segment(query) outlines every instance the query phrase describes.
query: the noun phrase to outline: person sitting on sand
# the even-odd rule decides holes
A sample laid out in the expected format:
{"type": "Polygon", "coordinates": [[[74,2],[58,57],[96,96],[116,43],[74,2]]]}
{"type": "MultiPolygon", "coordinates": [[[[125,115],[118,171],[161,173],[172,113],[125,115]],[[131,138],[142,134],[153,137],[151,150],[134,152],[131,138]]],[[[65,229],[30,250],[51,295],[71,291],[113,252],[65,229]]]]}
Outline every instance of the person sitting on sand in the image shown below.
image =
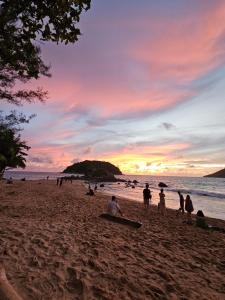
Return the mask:
{"type": "Polygon", "coordinates": [[[203,210],[198,210],[197,214],[196,215],[196,226],[204,229],[208,229],[209,227],[207,223],[206,222],[204,214],[202,211],[203,210]]]}
{"type": "Polygon", "coordinates": [[[161,189],[159,195],[160,200],[159,203],[159,210],[161,214],[161,215],[165,216],[166,212],[165,196],[163,189],[161,189]]]}
{"type": "Polygon", "coordinates": [[[180,211],[181,211],[183,216],[184,212],[184,198],[180,191],[178,191],[178,193],[180,200],[180,207],[177,212],[177,216],[178,216],[180,211]]]}
{"type": "Polygon", "coordinates": [[[185,209],[187,212],[187,224],[192,224],[192,219],[191,214],[194,210],[191,198],[190,199],[190,195],[187,195],[185,201],[185,209]]]}
{"type": "Polygon", "coordinates": [[[7,181],[6,183],[8,184],[12,184],[13,182],[13,180],[11,176],[7,181]]]}
{"type": "Polygon", "coordinates": [[[151,192],[149,188],[149,184],[146,183],[146,186],[144,190],[143,191],[144,206],[147,210],[149,207],[150,201],[152,197],[151,194],[151,192]]]}
{"type": "Polygon", "coordinates": [[[86,194],[86,195],[93,196],[95,195],[93,189],[89,188],[89,190],[86,194]]]}
{"type": "Polygon", "coordinates": [[[112,196],[112,198],[110,202],[108,204],[107,209],[107,213],[113,216],[115,216],[119,213],[122,217],[123,215],[123,214],[121,210],[119,205],[115,196],[112,196]]]}
{"type": "Polygon", "coordinates": [[[221,227],[211,225],[207,223],[203,212],[201,211],[203,210],[198,210],[197,214],[196,215],[196,226],[201,228],[204,229],[212,231],[217,231],[223,233],[225,233],[225,229],[221,227]]]}

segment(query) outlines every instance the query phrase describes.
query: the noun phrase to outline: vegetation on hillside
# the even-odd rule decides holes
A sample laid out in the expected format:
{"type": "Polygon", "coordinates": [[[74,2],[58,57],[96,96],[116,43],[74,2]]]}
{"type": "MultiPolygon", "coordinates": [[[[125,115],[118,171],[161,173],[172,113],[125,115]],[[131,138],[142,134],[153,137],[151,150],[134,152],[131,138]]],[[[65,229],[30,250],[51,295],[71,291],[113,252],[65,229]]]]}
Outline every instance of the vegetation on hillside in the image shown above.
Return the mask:
{"type": "Polygon", "coordinates": [[[119,168],[108,162],[102,161],[96,161],[84,160],[86,161],[79,162],[67,167],[63,172],[64,173],[71,173],[84,174],[85,176],[94,177],[104,177],[114,175],[122,175],[122,173],[119,168]]]}
{"type": "Polygon", "coordinates": [[[205,177],[210,177],[221,178],[225,178],[225,168],[223,169],[218,171],[214,173],[204,176],[205,177]]]}

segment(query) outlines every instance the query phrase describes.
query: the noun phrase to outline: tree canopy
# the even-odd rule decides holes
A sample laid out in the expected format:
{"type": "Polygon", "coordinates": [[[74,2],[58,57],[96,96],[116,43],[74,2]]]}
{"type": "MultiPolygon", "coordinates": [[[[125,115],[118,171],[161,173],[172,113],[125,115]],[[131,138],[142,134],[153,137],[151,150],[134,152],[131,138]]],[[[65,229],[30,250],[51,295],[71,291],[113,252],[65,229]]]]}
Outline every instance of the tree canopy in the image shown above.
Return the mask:
{"type": "Polygon", "coordinates": [[[84,160],[86,161],[79,162],[67,167],[63,172],[64,173],[74,173],[83,174],[87,176],[100,177],[101,177],[109,175],[122,175],[122,173],[119,168],[108,162],[102,161],[94,161],[84,160]]]}
{"type": "MultiPolygon", "coordinates": [[[[13,0],[0,0],[0,99],[12,104],[18,105],[22,105],[24,101],[31,102],[35,100],[44,101],[47,97],[47,92],[40,88],[35,90],[19,89],[15,89],[15,86],[18,81],[25,83],[32,79],[37,79],[41,76],[50,76],[50,67],[43,62],[41,55],[40,44],[46,41],[68,43],[73,43],[77,41],[78,37],[81,33],[77,26],[82,12],[89,9],[91,0],[21,0],[17,1],[13,0]]],[[[5,169],[9,167],[25,167],[26,156],[29,149],[25,141],[22,141],[19,132],[21,131],[20,124],[29,122],[30,118],[17,114],[14,110],[10,115],[4,116],[0,111],[0,175],[3,175],[5,169]]]]}
{"type": "Polygon", "coordinates": [[[26,118],[23,114],[19,114],[19,115],[13,112],[5,117],[0,111],[0,179],[7,168],[15,168],[19,167],[24,168],[26,160],[27,152],[30,148],[26,143],[26,142],[21,140],[21,137],[19,133],[22,129],[20,126],[23,123],[28,123],[33,116],[26,118]]]}
{"type": "Polygon", "coordinates": [[[10,0],[2,0],[0,3],[0,98],[8,102],[19,105],[24,101],[30,102],[37,99],[42,101],[46,98],[47,93],[39,88],[33,91],[25,90],[14,91],[13,88],[17,80],[25,82],[31,79],[38,79],[41,75],[50,76],[49,67],[42,61],[40,48],[38,43],[46,41],[70,43],[76,42],[81,33],[77,25],[80,19],[80,14],[85,10],[89,9],[91,0],[44,0],[22,0],[18,1],[10,0]]]}

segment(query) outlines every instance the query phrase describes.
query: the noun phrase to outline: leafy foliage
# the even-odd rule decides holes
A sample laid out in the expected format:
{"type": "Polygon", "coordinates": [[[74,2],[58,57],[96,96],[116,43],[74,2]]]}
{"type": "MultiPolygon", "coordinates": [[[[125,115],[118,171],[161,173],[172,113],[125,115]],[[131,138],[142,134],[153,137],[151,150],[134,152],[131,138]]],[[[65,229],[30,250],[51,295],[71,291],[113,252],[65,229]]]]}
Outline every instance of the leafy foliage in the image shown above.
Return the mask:
{"type": "Polygon", "coordinates": [[[94,161],[84,160],[86,161],[76,163],[72,165],[67,167],[63,172],[66,173],[74,173],[83,174],[86,176],[101,177],[111,175],[122,175],[122,173],[119,168],[108,162],[102,161],[94,161]]]}
{"type": "Polygon", "coordinates": [[[28,123],[33,116],[27,118],[22,114],[17,115],[14,111],[10,115],[4,116],[0,111],[0,179],[7,168],[15,168],[20,167],[24,169],[26,160],[27,152],[31,147],[27,146],[25,141],[21,141],[21,137],[19,133],[22,129],[19,125],[23,123],[28,123]]]}
{"type": "Polygon", "coordinates": [[[49,71],[49,66],[45,65],[41,58],[40,49],[37,44],[38,41],[46,41],[72,43],[78,40],[78,36],[80,35],[80,31],[77,27],[82,11],[89,9],[91,0],[58,0],[54,1],[48,0],[22,0],[18,1],[10,0],[2,0],[0,3],[0,98],[10,103],[18,105],[25,101],[31,102],[37,99],[43,101],[47,98],[47,93],[39,88],[33,91],[25,90],[14,91],[13,88],[17,80],[25,82],[31,79],[38,79],[41,75],[50,76],[49,71]]]}

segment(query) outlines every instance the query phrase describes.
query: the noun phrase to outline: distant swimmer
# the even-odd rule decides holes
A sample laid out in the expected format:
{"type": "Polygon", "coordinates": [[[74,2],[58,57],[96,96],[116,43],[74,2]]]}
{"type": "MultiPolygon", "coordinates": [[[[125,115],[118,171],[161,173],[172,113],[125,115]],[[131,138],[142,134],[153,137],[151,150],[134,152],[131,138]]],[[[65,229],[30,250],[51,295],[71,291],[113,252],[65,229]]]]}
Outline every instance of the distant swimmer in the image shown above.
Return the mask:
{"type": "Polygon", "coordinates": [[[161,189],[159,195],[160,200],[159,201],[159,207],[158,207],[161,214],[161,215],[165,216],[166,212],[165,196],[163,189],[161,189]]]}
{"type": "Polygon", "coordinates": [[[184,198],[180,191],[178,191],[179,198],[180,202],[180,207],[177,212],[177,216],[178,216],[180,211],[181,211],[183,215],[184,213],[184,198]]]}
{"type": "Polygon", "coordinates": [[[123,214],[121,210],[117,200],[115,196],[112,196],[112,198],[108,204],[107,209],[107,213],[113,216],[115,216],[119,213],[122,217],[123,215],[123,214]]]}
{"type": "Polygon", "coordinates": [[[193,204],[191,199],[189,194],[188,196],[187,194],[185,201],[185,209],[187,212],[187,222],[188,224],[192,224],[192,219],[191,214],[194,210],[193,204]]]}
{"type": "Polygon", "coordinates": [[[151,194],[151,192],[149,188],[149,184],[146,183],[146,186],[144,190],[143,191],[143,198],[144,202],[144,206],[147,210],[149,207],[150,201],[152,197],[151,194]]]}

